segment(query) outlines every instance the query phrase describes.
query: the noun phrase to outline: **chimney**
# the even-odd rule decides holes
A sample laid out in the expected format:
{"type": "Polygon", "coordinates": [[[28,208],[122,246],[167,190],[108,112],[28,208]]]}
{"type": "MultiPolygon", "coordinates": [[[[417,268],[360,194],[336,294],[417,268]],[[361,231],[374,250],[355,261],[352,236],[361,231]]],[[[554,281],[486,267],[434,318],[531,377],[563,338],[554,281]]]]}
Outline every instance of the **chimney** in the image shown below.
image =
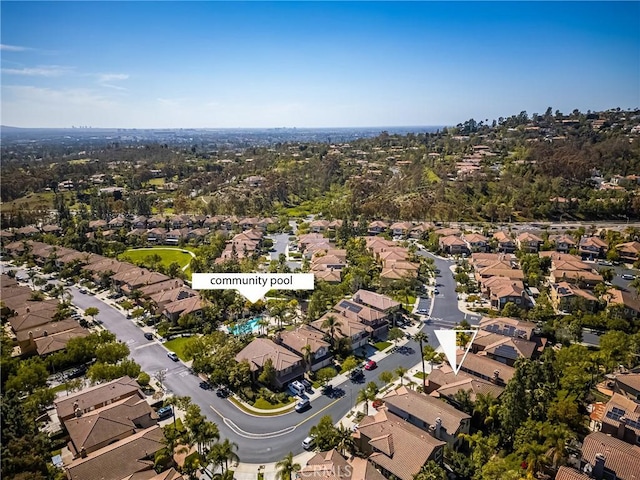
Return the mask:
{"type": "Polygon", "coordinates": [[[441,435],[442,423],[442,421],[440,417],[437,417],[435,421],[435,438],[440,439],[441,435]]]}
{"type": "Polygon", "coordinates": [[[82,410],[78,408],[75,408],[74,413],[76,418],[80,418],[82,415],[82,410]]]}
{"type": "Polygon", "coordinates": [[[499,380],[499,377],[500,371],[496,369],[497,370],[494,370],[492,379],[491,380],[492,383],[497,384],[499,380]]]}
{"type": "Polygon", "coordinates": [[[80,456],[81,458],[85,458],[87,457],[87,453],[85,448],[83,447],[80,452],[80,456]]]}
{"type": "Polygon", "coordinates": [[[48,334],[47,330],[44,330],[43,332],[43,336],[46,337],[48,336],[48,334]]]}
{"type": "Polygon", "coordinates": [[[627,418],[623,415],[619,420],[619,424],[617,430],[617,435],[616,435],[620,440],[624,440],[626,428],[627,418]]]}
{"type": "Polygon", "coordinates": [[[30,311],[30,307],[27,307],[26,310],[27,313],[31,312],[30,311]]]}
{"type": "Polygon", "coordinates": [[[598,453],[595,457],[595,463],[592,472],[592,474],[595,480],[602,480],[604,472],[604,469],[606,458],[602,453],[598,453]]]}

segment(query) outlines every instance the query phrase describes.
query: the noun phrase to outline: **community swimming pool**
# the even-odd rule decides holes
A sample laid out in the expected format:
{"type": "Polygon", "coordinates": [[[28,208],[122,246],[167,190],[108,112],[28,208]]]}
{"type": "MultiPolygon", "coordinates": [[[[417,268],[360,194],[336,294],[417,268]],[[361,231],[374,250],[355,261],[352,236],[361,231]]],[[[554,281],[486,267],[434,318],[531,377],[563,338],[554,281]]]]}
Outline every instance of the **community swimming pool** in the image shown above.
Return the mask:
{"type": "Polygon", "coordinates": [[[249,334],[253,333],[260,328],[259,322],[261,319],[261,317],[255,317],[247,321],[239,323],[234,327],[229,329],[229,332],[234,335],[238,335],[249,334]]]}

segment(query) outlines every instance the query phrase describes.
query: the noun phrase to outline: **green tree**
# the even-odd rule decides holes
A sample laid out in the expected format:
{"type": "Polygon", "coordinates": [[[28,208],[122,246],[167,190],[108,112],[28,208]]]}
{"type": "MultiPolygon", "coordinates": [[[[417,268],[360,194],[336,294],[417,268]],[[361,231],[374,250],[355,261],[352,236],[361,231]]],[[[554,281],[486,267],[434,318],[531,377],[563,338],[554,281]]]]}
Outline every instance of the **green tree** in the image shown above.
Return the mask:
{"type": "Polygon", "coordinates": [[[263,365],[262,371],[258,377],[258,379],[262,384],[267,385],[273,385],[276,378],[276,371],[273,365],[273,362],[271,358],[267,358],[263,365]]]}
{"type": "Polygon", "coordinates": [[[432,460],[429,460],[420,470],[418,473],[413,476],[413,480],[447,480],[447,476],[446,472],[442,467],[432,460]]]}
{"type": "Polygon", "coordinates": [[[49,375],[44,363],[38,356],[21,361],[18,365],[15,374],[10,375],[5,385],[5,390],[14,390],[20,392],[32,393],[37,388],[46,386],[47,379],[49,375]]]}
{"type": "Polygon", "coordinates": [[[292,480],[294,474],[301,470],[301,466],[293,461],[293,455],[291,451],[283,459],[276,463],[276,480],[292,480]]]}
{"type": "Polygon", "coordinates": [[[320,369],[316,373],[316,380],[323,386],[327,384],[331,379],[335,377],[337,373],[335,367],[325,367],[320,369]]]}
{"type": "Polygon", "coordinates": [[[325,415],[320,419],[319,423],[310,429],[310,436],[314,437],[316,444],[321,451],[326,451],[336,447],[339,441],[339,436],[336,428],[330,415],[325,415]]]}
{"type": "Polygon", "coordinates": [[[364,402],[364,414],[368,416],[368,405],[369,401],[375,400],[378,390],[377,385],[373,382],[369,382],[364,388],[359,391],[355,400],[356,404],[364,402]]]}
{"type": "Polygon", "coordinates": [[[352,430],[343,426],[341,422],[337,428],[337,435],[338,439],[336,447],[343,455],[346,455],[347,453],[352,454],[356,447],[353,436],[352,430]]]}
{"type": "Polygon", "coordinates": [[[125,343],[115,342],[110,342],[98,346],[95,351],[96,359],[99,362],[113,365],[117,363],[128,356],[130,352],[128,347],[125,343]]]}
{"type": "Polygon", "coordinates": [[[85,315],[86,315],[92,318],[92,321],[95,322],[95,318],[99,313],[99,309],[95,307],[90,307],[85,310],[85,315]]]}
{"type": "Polygon", "coordinates": [[[401,329],[397,327],[394,327],[389,330],[387,335],[387,339],[395,344],[399,340],[403,338],[404,338],[404,333],[401,329]]]}
{"type": "Polygon", "coordinates": [[[383,384],[388,384],[392,382],[395,377],[393,373],[388,371],[384,371],[380,373],[378,377],[383,384]]]}
{"type": "Polygon", "coordinates": [[[407,368],[401,365],[400,364],[394,371],[397,376],[400,380],[402,386],[405,378],[406,373],[409,372],[407,368]]]}
{"type": "Polygon", "coordinates": [[[341,373],[348,373],[359,365],[359,361],[353,356],[350,356],[343,361],[341,368],[341,373]]]}
{"type": "Polygon", "coordinates": [[[336,344],[335,333],[338,332],[342,334],[340,327],[342,327],[342,322],[334,315],[328,315],[326,319],[322,322],[321,328],[325,329],[329,329],[330,336],[332,345],[334,349],[336,344]]]}

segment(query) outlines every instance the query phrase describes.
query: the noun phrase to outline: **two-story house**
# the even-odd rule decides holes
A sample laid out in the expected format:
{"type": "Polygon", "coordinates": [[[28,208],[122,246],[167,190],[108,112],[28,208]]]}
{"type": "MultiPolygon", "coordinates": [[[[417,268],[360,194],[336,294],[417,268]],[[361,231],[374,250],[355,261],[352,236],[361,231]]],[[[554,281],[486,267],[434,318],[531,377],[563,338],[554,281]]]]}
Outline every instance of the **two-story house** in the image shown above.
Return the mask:
{"type": "Polygon", "coordinates": [[[259,376],[263,369],[265,362],[270,359],[274,368],[275,372],[274,386],[281,389],[288,383],[301,377],[304,372],[304,364],[301,356],[274,342],[269,339],[263,338],[256,338],[237,354],[235,358],[236,362],[241,362],[246,360],[249,364],[252,375],[256,378],[259,376]]]}
{"type": "Polygon", "coordinates": [[[314,371],[330,365],[333,361],[333,357],[330,351],[330,343],[325,340],[325,333],[310,325],[303,325],[291,331],[284,331],[278,334],[274,341],[295,353],[304,359],[307,352],[311,355],[309,364],[304,365],[307,370],[314,371]]]}
{"type": "Polygon", "coordinates": [[[404,419],[408,422],[429,433],[436,439],[446,442],[449,447],[456,448],[461,444],[460,433],[468,434],[470,430],[471,417],[439,399],[434,398],[428,395],[411,390],[403,385],[396,390],[392,390],[385,394],[382,399],[390,412],[404,419]]]}

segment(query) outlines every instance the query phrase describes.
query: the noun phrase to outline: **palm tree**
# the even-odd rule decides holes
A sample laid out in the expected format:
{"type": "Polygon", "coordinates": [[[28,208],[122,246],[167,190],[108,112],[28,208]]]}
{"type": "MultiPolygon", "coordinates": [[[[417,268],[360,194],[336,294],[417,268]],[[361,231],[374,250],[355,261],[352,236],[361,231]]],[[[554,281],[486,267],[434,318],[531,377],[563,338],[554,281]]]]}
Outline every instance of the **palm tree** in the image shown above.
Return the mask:
{"type": "Polygon", "coordinates": [[[312,349],[310,345],[306,343],[306,345],[302,347],[302,357],[305,367],[306,372],[310,371],[313,357],[312,349]]]}
{"type": "Polygon", "coordinates": [[[566,446],[568,441],[575,438],[575,434],[564,425],[560,424],[548,429],[548,437],[545,445],[551,448],[553,467],[556,469],[563,463],[567,456],[566,446]]]}
{"type": "Polygon", "coordinates": [[[267,333],[267,329],[270,323],[268,319],[264,317],[262,317],[258,320],[257,324],[259,325],[261,332],[263,332],[265,334],[267,333]]]}
{"type": "Polygon", "coordinates": [[[355,448],[355,443],[353,437],[352,432],[349,428],[345,427],[340,423],[337,428],[337,442],[336,447],[344,456],[346,452],[352,453],[355,448]]]}
{"type": "Polygon", "coordinates": [[[404,376],[407,372],[408,370],[406,367],[402,366],[398,366],[394,371],[399,378],[401,382],[401,385],[403,385],[404,376]]]}
{"type": "Polygon", "coordinates": [[[301,468],[300,464],[294,463],[292,451],[283,459],[276,464],[276,475],[275,480],[292,480],[292,475],[296,472],[298,472],[301,468]]]}
{"type": "MultiPolygon", "coordinates": [[[[239,463],[240,460],[238,455],[234,452],[238,449],[237,443],[233,442],[226,438],[223,443],[218,443],[213,447],[217,449],[220,461],[224,462],[224,466],[223,471],[228,470],[229,468],[229,463],[239,463]]],[[[222,467],[222,463],[218,464],[223,468],[222,467]]]]}
{"type": "Polygon", "coordinates": [[[335,349],[335,332],[343,333],[340,328],[343,324],[339,321],[335,315],[328,315],[326,319],[323,322],[321,326],[324,330],[325,328],[329,329],[332,345],[335,349]]]}
{"type": "Polygon", "coordinates": [[[473,414],[478,414],[483,425],[489,427],[489,431],[492,430],[498,415],[499,407],[498,403],[491,393],[484,394],[479,392],[476,396],[475,406],[473,410],[473,414]]]}
{"type": "Polygon", "coordinates": [[[422,383],[423,389],[425,389],[426,381],[425,358],[424,359],[423,343],[428,343],[428,336],[425,332],[421,331],[414,335],[413,339],[419,343],[421,361],[422,365],[422,375],[423,373],[422,383]]]}
{"type": "Polygon", "coordinates": [[[206,455],[206,452],[209,450],[212,443],[219,440],[220,436],[219,432],[218,427],[214,422],[204,421],[198,428],[196,432],[195,438],[197,442],[198,446],[198,452],[202,455],[206,455]]]}
{"type": "Polygon", "coordinates": [[[521,447],[519,450],[526,455],[525,460],[527,464],[527,477],[531,479],[548,463],[548,459],[546,455],[548,448],[544,445],[542,445],[537,442],[529,442],[521,447]]]}

